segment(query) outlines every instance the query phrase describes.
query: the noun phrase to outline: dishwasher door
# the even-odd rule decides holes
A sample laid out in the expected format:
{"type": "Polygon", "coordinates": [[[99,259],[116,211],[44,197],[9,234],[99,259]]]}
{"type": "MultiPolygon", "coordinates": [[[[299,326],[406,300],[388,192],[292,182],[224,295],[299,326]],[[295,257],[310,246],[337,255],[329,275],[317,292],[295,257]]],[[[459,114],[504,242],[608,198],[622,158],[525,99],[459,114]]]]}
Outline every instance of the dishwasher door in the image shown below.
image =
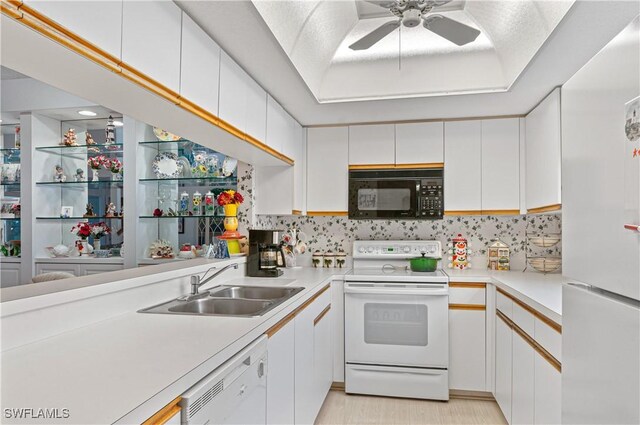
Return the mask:
{"type": "Polygon", "coordinates": [[[184,394],[181,402],[182,412],[181,423],[189,425],[237,424],[247,425],[266,424],[266,388],[267,336],[262,336],[198,383],[184,394]]]}

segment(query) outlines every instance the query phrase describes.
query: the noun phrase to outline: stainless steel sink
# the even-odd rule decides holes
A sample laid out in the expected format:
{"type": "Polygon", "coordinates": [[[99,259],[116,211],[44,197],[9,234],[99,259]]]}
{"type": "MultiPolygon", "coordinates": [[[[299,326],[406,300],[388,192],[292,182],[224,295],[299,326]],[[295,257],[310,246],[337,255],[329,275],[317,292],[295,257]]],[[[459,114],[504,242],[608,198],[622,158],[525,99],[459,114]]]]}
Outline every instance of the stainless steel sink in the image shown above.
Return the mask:
{"type": "Polygon", "coordinates": [[[141,313],[171,314],[217,316],[252,317],[261,316],[304,289],[300,287],[292,288],[253,286],[219,286],[208,292],[204,292],[195,296],[183,297],[140,310],[141,313]]]}
{"type": "Polygon", "coordinates": [[[275,300],[283,298],[287,298],[301,291],[303,288],[264,287],[258,286],[221,286],[210,291],[210,296],[218,298],[229,298],[236,299],[240,298],[244,299],[261,300],[275,300]]]}

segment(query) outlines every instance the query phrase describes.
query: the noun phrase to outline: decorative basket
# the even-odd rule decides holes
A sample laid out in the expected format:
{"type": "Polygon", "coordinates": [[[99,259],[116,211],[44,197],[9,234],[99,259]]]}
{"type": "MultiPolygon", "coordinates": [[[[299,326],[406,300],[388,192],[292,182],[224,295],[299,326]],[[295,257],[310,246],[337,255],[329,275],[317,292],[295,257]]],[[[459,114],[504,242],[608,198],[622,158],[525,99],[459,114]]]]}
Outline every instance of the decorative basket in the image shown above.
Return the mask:
{"type": "Polygon", "coordinates": [[[529,264],[536,270],[543,273],[550,273],[558,270],[562,266],[562,261],[560,257],[531,257],[527,259],[529,264]]]}

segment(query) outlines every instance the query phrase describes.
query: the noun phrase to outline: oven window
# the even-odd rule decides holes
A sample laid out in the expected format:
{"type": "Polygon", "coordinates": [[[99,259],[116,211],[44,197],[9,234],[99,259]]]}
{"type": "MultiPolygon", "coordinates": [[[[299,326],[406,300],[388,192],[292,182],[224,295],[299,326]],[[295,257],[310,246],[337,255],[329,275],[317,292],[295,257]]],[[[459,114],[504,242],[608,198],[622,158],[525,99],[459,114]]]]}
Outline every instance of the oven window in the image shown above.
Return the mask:
{"type": "Polygon", "coordinates": [[[410,210],[411,202],[411,190],[407,188],[360,188],[357,193],[357,202],[358,210],[363,211],[373,211],[377,210],[390,211],[405,211],[410,210]]]}
{"type": "Polygon", "coordinates": [[[419,304],[365,303],[364,308],[364,335],[365,343],[406,346],[428,346],[428,306],[419,304]]]}

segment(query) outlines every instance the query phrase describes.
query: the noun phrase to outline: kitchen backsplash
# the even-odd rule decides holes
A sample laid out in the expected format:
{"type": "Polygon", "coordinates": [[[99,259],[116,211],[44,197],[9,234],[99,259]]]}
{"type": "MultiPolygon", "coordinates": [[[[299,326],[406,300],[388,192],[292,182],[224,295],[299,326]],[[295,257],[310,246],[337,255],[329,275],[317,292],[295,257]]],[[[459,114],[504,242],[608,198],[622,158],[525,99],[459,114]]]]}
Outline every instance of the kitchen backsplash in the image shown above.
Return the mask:
{"type": "Polygon", "coordinates": [[[351,220],[346,217],[304,216],[267,216],[254,214],[255,194],[252,178],[253,168],[245,163],[238,166],[238,189],[245,197],[246,201],[239,210],[240,230],[246,235],[248,228],[298,229],[308,236],[308,251],[297,259],[298,265],[311,265],[311,253],[316,250],[324,251],[329,250],[336,251],[342,248],[350,257],[353,240],[386,240],[397,239],[402,240],[433,239],[441,241],[445,251],[443,258],[449,257],[446,251],[448,242],[459,233],[467,238],[473,253],[470,258],[473,268],[486,268],[487,256],[487,247],[493,239],[498,238],[511,247],[511,270],[523,270],[526,262],[525,250],[529,249],[529,254],[535,256],[561,256],[561,244],[548,248],[541,248],[531,245],[527,249],[526,234],[561,233],[561,214],[550,214],[515,216],[453,216],[438,220],[351,220]]]}

